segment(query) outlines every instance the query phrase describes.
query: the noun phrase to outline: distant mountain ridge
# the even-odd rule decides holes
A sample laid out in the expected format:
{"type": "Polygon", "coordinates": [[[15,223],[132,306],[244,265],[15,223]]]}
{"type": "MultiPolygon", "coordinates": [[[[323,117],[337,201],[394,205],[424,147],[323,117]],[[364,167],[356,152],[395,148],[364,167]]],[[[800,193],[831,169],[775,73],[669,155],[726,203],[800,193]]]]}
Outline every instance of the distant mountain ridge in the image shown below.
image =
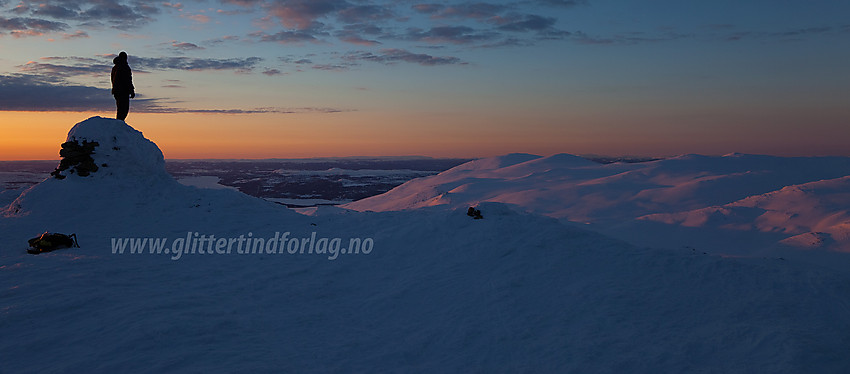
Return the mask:
{"type": "Polygon", "coordinates": [[[821,238],[808,246],[840,251],[850,250],[845,220],[835,217],[844,217],[850,209],[850,204],[839,191],[820,197],[821,192],[842,190],[815,187],[829,185],[826,180],[843,186],[850,171],[850,157],[782,157],[733,153],[723,156],[684,155],[666,159],[637,163],[619,163],[601,164],[568,154],[559,154],[547,157],[525,154],[514,154],[472,161],[436,175],[412,180],[384,194],[345,204],[345,208],[363,211],[384,211],[414,209],[444,204],[453,207],[471,206],[484,202],[498,202],[512,204],[524,210],[574,222],[592,224],[608,234],[617,234],[611,227],[630,226],[636,220],[648,220],[674,225],[694,226],[698,215],[718,214],[718,207],[772,193],[774,202],[792,194],[775,192],[800,186],[807,190],[811,201],[828,201],[835,206],[805,216],[808,223],[795,212],[805,210],[806,202],[789,199],[783,208],[770,210],[774,221],[784,214],[795,227],[808,227],[812,230],[795,229],[779,230],[783,223],[777,222],[775,228],[759,228],[758,224],[714,227],[732,230],[763,230],[788,234],[782,243],[798,245],[814,237],[821,238]],[[835,226],[822,227],[822,222],[833,222],[835,226]],[[805,235],[796,239],[790,238],[797,235],[805,235]]]}

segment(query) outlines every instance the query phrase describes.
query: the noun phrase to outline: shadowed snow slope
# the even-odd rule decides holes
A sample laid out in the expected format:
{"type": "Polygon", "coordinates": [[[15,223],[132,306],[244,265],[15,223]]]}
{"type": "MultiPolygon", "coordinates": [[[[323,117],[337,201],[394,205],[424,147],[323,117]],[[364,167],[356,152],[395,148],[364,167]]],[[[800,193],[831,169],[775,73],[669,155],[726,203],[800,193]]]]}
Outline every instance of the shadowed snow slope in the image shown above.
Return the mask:
{"type": "MultiPolygon", "coordinates": [[[[644,249],[501,203],[480,203],[485,219],[472,220],[464,207],[436,206],[407,211],[360,212],[333,207],[318,207],[308,216],[228,190],[205,190],[180,185],[161,172],[159,149],[118,120],[90,119],[72,131],[115,149],[95,149],[94,160],[109,165],[87,177],[50,178],[27,191],[0,216],[0,371],[52,373],[217,372],[555,372],[559,373],[616,372],[643,373],[674,372],[839,372],[850,365],[846,350],[850,341],[850,280],[846,274],[779,259],[734,259],[686,251],[644,249]],[[288,232],[287,251],[184,253],[175,261],[176,241],[187,236],[222,239],[239,237],[270,238],[288,232]],[[43,231],[77,232],[81,246],[36,256],[25,254],[26,239],[43,231]],[[351,237],[375,243],[368,253],[297,251],[315,234],[317,238],[341,238],[342,248],[351,248],[351,237]],[[114,239],[126,236],[167,239],[164,252],[115,250],[114,239]]],[[[599,167],[569,155],[550,158],[516,155],[490,162],[489,175],[539,173],[537,165],[559,175],[558,164],[565,161],[576,173],[599,174],[599,167]]],[[[470,179],[469,191],[480,188],[470,179]]]]}

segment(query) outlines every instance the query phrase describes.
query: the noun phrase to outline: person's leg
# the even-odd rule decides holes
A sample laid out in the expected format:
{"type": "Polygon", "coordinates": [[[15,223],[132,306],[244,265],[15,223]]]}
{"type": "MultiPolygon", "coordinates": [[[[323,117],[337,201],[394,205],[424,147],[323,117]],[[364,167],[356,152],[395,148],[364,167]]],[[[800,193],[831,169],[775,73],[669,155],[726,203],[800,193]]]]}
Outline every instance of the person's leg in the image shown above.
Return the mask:
{"type": "Polygon", "coordinates": [[[117,113],[116,118],[120,120],[125,120],[128,114],[129,110],[129,96],[121,97],[116,96],[117,113]]]}

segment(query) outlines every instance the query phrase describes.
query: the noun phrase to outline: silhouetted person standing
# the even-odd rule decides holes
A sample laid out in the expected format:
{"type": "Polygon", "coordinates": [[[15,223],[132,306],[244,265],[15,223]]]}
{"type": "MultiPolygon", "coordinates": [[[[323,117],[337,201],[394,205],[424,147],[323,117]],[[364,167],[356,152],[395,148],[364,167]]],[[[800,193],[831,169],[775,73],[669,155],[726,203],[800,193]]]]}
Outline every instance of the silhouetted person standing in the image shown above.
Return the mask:
{"type": "Polygon", "coordinates": [[[112,61],[115,65],[112,69],[111,75],[112,89],[112,93],[115,98],[117,107],[117,114],[116,118],[123,121],[127,117],[129,110],[129,99],[135,97],[134,87],[132,81],[132,73],[127,61],[128,59],[126,52],[122,52],[112,61]]]}

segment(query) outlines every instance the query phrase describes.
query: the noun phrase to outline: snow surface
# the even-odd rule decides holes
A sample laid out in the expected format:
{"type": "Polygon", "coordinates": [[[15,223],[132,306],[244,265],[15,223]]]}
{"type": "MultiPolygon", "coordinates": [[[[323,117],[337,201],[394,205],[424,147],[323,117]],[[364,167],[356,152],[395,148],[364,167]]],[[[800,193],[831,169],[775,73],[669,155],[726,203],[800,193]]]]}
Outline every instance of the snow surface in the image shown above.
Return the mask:
{"type": "MultiPolygon", "coordinates": [[[[342,205],[347,208],[363,211],[385,211],[415,209],[427,206],[444,205],[456,208],[475,205],[485,201],[512,204],[526,211],[558,218],[568,222],[584,224],[586,228],[642,245],[677,247],[696,247],[714,252],[740,255],[767,254],[795,255],[784,249],[786,245],[830,252],[850,252],[849,220],[850,202],[846,194],[850,172],[850,157],[777,157],[756,155],[732,154],[720,157],[688,155],[645,163],[598,164],[576,156],[560,154],[548,157],[515,154],[470,162],[434,176],[412,180],[384,194],[342,205]],[[791,191],[806,190],[805,198],[797,197],[791,191]],[[770,203],[758,203],[769,198],[770,203]]],[[[811,259],[821,257],[802,255],[811,259]]]]}
{"type": "Polygon", "coordinates": [[[850,176],[839,178],[819,181],[785,187],[779,190],[753,196],[722,206],[714,206],[686,212],[648,215],[639,218],[688,227],[711,227],[717,229],[766,232],[789,235],[780,242],[788,245],[805,248],[827,247],[844,252],[850,252],[850,176]]]}
{"type": "Polygon", "coordinates": [[[8,189],[4,190],[0,190],[0,207],[6,206],[17,198],[22,192],[22,190],[16,189],[8,189]]]}
{"type": "MultiPolygon", "coordinates": [[[[94,118],[77,125],[69,135],[101,142],[94,157],[98,164],[109,158],[109,165],[88,177],[51,178],[28,190],[5,209],[0,228],[0,372],[430,372],[595,372],[838,373],[850,366],[850,276],[846,273],[775,258],[728,258],[691,251],[642,248],[501,202],[481,202],[484,220],[471,220],[461,202],[388,212],[363,212],[324,206],[310,209],[307,215],[230,190],[197,189],[166,178],[157,147],[121,121],[94,118]],[[126,236],[180,238],[191,232],[226,237],[251,234],[256,238],[286,231],[297,237],[374,238],[374,250],[367,254],[344,254],[331,261],[326,254],[187,254],[175,261],[170,254],[112,254],[109,238],[126,236]],[[45,230],[77,233],[81,247],[34,256],[25,253],[25,240],[45,230]]],[[[556,183],[565,174],[539,157],[514,154],[502,159],[474,161],[471,165],[433,177],[455,186],[470,185],[458,195],[486,192],[479,180],[524,173],[514,179],[543,191],[557,185],[532,176],[549,172],[556,183]],[[552,169],[541,171],[521,165],[534,160],[552,169]],[[447,180],[452,173],[464,174],[462,184],[447,180]]],[[[624,165],[601,167],[567,156],[559,156],[578,174],[604,176],[602,171],[635,169],[630,178],[640,179],[637,167],[624,165]]],[[[654,181],[686,179],[656,172],[654,181]]]]}

